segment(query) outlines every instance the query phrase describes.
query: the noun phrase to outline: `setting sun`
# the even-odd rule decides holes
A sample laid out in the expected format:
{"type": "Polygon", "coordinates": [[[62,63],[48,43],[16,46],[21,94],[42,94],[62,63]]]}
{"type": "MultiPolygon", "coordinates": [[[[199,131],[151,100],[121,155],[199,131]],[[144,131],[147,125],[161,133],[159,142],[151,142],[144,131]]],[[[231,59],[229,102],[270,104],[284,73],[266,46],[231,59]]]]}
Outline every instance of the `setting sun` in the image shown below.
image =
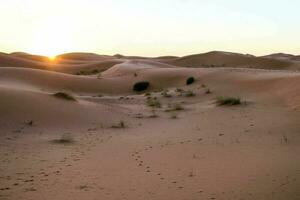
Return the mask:
{"type": "Polygon", "coordinates": [[[48,56],[48,59],[51,61],[55,61],[56,60],[56,56],[48,56]]]}
{"type": "Polygon", "coordinates": [[[36,27],[36,29],[31,47],[28,48],[28,51],[36,54],[48,56],[50,60],[54,60],[56,55],[67,52],[72,50],[72,44],[74,43],[73,38],[73,28],[71,24],[67,20],[59,19],[51,19],[42,23],[41,25],[36,27]]]}

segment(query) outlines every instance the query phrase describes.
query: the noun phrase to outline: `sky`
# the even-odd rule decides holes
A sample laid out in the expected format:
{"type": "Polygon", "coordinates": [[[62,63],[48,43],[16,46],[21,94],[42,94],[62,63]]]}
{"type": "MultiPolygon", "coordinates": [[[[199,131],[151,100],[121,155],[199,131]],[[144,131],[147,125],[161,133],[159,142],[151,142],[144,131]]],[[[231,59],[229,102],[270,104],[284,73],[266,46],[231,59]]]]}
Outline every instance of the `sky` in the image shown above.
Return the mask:
{"type": "Polygon", "coordinates": [[[175,55],[179,56],[216,50],[263,55],[280,52],[300,55],[300,0],[294,0],[154,0],[0,0],[0,51],[8,53],[18,51],[51,56],[68,52],[91,52],[111,55],[116,54],[150,56],[175,55]]]}

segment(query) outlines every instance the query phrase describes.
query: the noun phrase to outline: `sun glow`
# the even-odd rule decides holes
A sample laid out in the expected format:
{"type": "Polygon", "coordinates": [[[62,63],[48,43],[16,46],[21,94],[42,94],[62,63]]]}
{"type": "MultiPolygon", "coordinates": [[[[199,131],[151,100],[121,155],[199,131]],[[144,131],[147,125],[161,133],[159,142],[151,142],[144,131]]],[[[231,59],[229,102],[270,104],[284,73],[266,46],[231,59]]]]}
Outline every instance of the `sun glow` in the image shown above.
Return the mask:
{"type": "Polygon", "coordinates": [[[41,55],[48,56],[49,60],[54,61],[56,56],[60,54],[72,51],[73,37],[74,31],[71,23],[66,20],[58,19],[51,19],[38,26],[34,34],[34,38],[31,47],[29,47],[28,52],[41,55]]]}
{"type": "Polygon", "coordinates": [[[56,60],[56,56],[48,56],[49,61],[55,61],[56,60]]]}

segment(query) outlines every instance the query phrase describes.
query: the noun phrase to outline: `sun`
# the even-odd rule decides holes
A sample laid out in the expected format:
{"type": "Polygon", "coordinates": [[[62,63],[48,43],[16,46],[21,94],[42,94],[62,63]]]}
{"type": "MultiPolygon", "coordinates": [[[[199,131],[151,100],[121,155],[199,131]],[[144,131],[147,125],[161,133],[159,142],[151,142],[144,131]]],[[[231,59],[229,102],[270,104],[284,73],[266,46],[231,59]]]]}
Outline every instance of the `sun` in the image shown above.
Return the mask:
{"type": "Polygon", "coordinates": [[[61,19],[51,19],[44,22],[38,26],[33,37],[33,41],[30,43],[29,52],[36,54],[43,55],[48,57],[50,61],[54,61],[57,55],[68,52],[72,51],[74,43],[74,37],[73,39],[74,32],[72,26],[72,24],[65,21],[61,19]]]}
{"type": "Polygon", "coordinates": [[[50,62],[51,60],[52,62],[56,60],[56,56],[47,56],[50,62]]]}

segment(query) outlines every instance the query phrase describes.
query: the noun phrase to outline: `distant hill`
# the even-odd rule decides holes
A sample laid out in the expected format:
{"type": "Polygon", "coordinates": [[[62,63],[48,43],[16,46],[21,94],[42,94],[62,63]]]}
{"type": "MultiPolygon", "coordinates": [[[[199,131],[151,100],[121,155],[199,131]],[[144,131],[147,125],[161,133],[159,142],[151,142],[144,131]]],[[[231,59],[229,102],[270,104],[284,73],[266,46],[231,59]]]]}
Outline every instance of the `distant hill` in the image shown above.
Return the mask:
{"type": "Polygon", "coordinates": [[[273,69],[287,69],[295,64],[290,61],[277,59],[265,57],[258,57],[251,55],[217,51],[213,51],[207,53],[185,56],[180,58],[170,59],[166,61],[166,63],[178,66],[185,67],[235,67],[250,68],[273,69]]]}
{"type": "Polygon", "coordinates": [[[49,69],[49,67],[53,70],[65,70],[70,71],[70,69],[85,69],[85,68],[102,70],[119,63],[132,60],[147,61],[153,61],[175,66],[180,67],[205,67],[203,68],[212,67],[222,67],[245,68],[272,69],[281,70],[300,69],[300,56],[297,56],[289,54],[279,53],[258,57],[253,55],[218,51],[214,51],[206,53],[197,54],[180,57],[172,56],[151,57],[133,56],[128,56],[117,54],[113,56],[91,53],[77,52],[58,55],[56,61],[51,63],[48,58],[49,57],[38,55],[33,55],[22,52],[17,52],[9,54],[4,53],[0,53],[0,67],[21,67],[43,69],[49,69]]]}

